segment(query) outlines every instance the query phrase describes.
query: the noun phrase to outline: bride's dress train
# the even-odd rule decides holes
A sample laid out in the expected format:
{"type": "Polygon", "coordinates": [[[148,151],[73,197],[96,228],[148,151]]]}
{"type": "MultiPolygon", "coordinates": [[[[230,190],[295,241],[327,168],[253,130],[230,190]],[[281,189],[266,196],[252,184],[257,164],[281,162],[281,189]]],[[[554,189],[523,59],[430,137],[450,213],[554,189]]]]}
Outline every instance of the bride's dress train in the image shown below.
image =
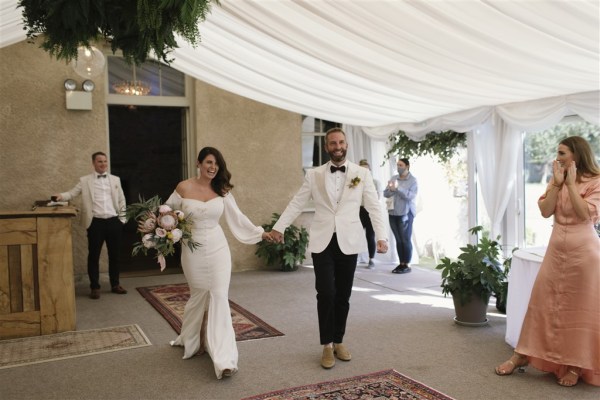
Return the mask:
{"type": "Polygon", "coordinates": [[[205,313],[207,312],[205,349],[212,359],[217,378],[221,379],[225,370],[229,370],[230,375],[237,372],[238,355],[228,298],[228,294],[231,272],[231,254],[224,233],[218,222],[222,213],[231,231],[241,243],[254,244],[260,241],[263,229],[254,225],[240,211],[232,194],[215,198],[205,202],[199,200],[183,198],[175,191],[166,203],[175,208],[180,209],[193,220],[192,238],[201,245],[192,252],[184,243],[182,247],[181,263],[190,289],[190,298],[185,306],[181,333],[170,345],[184,347],[184,359],[191,358],[201,349],[201,330],[205,313]]]}

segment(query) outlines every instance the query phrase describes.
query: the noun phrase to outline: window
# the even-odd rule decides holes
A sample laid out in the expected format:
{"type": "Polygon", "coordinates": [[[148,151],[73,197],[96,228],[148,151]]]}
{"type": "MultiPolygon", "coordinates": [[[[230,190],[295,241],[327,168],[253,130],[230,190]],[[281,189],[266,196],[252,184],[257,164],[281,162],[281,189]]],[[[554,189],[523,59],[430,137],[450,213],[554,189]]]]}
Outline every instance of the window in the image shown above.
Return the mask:
{"type": "Polygon", "coordinates": [[[333,122],[318,119],[313,117],[303,116],[302,129],[302,166],[304,170],[319,166],[329,161],[329,156],[325,150],[325,133],[330,129],[334,127],[341,127],[341,124],[333,122]]]}
{"type": "Polygon", "coordinates": [[[150,91],[147,93],[141,93],[138,95],[161,96],[176,96],[181,97],[185,96],[185,75],[182,73],[168,66],[157,61],[150,61],[146,62],[141,65],[128,65],[124,59],[114,56],[108,56],[109,94],[134,94],[132,93],[120,93],[118,85],[125,85],[132,86],[135,82],[142,88],[146,88],[150,91]]]}

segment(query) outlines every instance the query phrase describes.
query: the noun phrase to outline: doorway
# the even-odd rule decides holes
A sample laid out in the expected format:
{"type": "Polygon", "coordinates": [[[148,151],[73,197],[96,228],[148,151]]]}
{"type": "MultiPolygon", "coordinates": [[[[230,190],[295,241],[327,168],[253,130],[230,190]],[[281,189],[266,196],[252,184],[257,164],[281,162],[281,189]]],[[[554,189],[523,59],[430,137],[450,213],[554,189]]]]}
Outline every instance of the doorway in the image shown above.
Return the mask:
{"type": "MultiPolygon", "coordinates": [[[[108,109],[109,113],[109,127],[111,172],[120,177],[127,204],[138,202],[140,198],[147,200],[157,194],[163,202],[167,200],[177,185],[185,175],[185,120],[186,108],[175,107],[132,106],[110,105],[108,109]]],[[[122,272],[155,271],[159,273],[160,269],[151,252],[146,256],[139,254],[134,257],[131,253],[134,243],[139,242],[140,238],[135,221],[129,221],[124,228],[120,252],[120,267],[122,272]]],[[[180,271],[179,251],[174,255],[167,257],[167,269],[180,271]]]]}

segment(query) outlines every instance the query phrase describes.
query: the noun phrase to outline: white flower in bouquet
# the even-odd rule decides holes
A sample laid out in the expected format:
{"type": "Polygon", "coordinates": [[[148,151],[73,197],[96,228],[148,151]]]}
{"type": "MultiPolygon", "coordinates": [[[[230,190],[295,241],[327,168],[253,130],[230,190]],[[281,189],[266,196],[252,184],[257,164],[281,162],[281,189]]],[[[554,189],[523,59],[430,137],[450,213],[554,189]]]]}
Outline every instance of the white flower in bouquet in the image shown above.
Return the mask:
{"type": "Polygon", "coordinates": [[[142,239],[143,246],[146,248],[153,248],[157,245],[156,244],[154,240],[154,235],[149,233],[143,236],[142,239]]]}
{"type": "Polygon", "coordinates": [[[159,227],[160,228],[156,228],[155,232],[158,237],[162,238],[166,237],[167,233],[168,232],[164,229],[159,227]]]}
{"type": "Polygon", "coordinates": [[[165,204],[164,204],[159,207],[159,213],[164,214],[164,213],[168,213],[172,211],[172,208],[169,206],[165,204]]]}
{"type": "Polygon", "coordinates": [[[170,212],[165,213],[158,216],[158,225],[168,231],[170,231],[176,227],[178,223],[178,218],[176,214],[174,212],[170,211],[170,212]]]}
{"type": "Polygon", "coordinates": [[[169,238],[175,243],[179,242],[183,236],[183,231],[177,228],[175,228],[168,234],[169,238]]]}
{"type": "Polygon", "coordinates": [[[179,210],[176,210],[174,211],[177,216],[179,221],[183,221],[185,219],[185,215],[183,211],[179,210]]]}

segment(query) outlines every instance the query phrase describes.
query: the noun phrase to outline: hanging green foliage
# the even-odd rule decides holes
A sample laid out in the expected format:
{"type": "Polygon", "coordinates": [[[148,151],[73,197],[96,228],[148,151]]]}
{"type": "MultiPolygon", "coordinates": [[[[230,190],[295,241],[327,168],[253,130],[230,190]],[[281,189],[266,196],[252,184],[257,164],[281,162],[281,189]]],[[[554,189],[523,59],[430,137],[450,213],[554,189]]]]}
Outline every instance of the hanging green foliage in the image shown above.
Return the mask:
{"type": "Polygon", "coordinates": [[[390,150],[386,153],[385,158],[388,159],[394,155],[398,155],[402,158],[415,158],[421,156],[430,155],[437,158],[442,162],[447,162],[457,153],[459,149],[466,146],[466,134],[449,130],[440,132],[429,132],[422,141],[415,141],[409,138],[403,130],[389,136],[388,140],[391,146],[390,150]]]}
{"type": "Polygon", "coordinates": [[[38,35],[43,35],[41,47],[56,59],[69,61],[77,57],[77,47],[82,46],[89,47],[95,40],[104,39],[111,44],[112,51],[121,50],[125,59],[130,63],[142,64],[148,58],[151,51],[164,62],[169,63],[168,53],[177,47],[175,34],[179,35],[195,47],[200,41],[199,22],[204,21],[209,10],[211,2],[219,4],[217,0],[53,0],[19,0],[18,4],[21,8],[28,39],[35,39],[38,35]]]}

